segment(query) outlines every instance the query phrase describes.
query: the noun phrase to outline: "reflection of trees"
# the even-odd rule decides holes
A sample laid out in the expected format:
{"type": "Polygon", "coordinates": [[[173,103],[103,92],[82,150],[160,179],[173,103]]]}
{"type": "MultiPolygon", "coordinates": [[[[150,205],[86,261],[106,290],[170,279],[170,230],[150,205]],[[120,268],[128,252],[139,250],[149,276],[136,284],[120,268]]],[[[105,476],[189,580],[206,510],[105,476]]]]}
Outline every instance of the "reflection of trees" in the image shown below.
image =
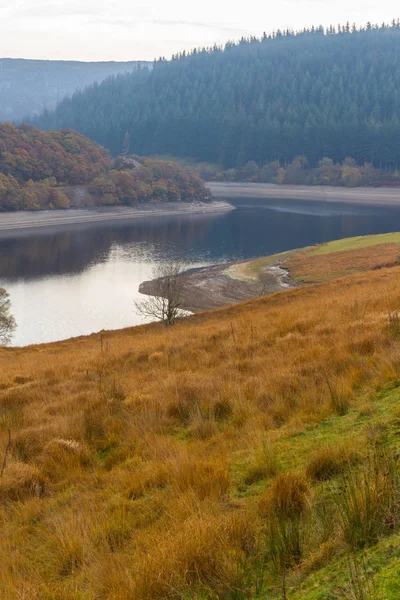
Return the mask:
{"type": "Polygon", "coordinates": [[[20,278],[28,279],[52,275],[71,274],[81,272],[89,265],[107,261],[112,245],[120,246],[128,253],[134,249],[128,246],[138,244],[137,252],[145,253],[147,257],[149,252],[162,252],[168,247],[177,244],[184,247],[190,247],[198,240],[204,236],[211,223],[218,215],[184,215],[180,216],[151,217],[126,224],[80,226],[57,232],[46,232],[0,240],[0,277],[9,279],[20,278]],[[141,250],[140,245],[145,241],[146,247],[141,250]]]}
{"type": "Polygon", "coordinates": [[[198,262],[202,260],[217,262],[259,256],[340,238],[389,231],[393,230],[400,214],[396,209],[373,213],[369,208],[331,207],[314,202],[313,204],[265,201],[246,203],[240,210],[217,214],[148,217],[125,224],[121,222],[109,225],[76,226],[57,232],[46,232],[0,240],[0,279],[30,279],[53,275],[73,274],[84,271],[88,266],[107,261],[116,254],[123,259],[147,262],[163,259],[198,262]],[[269,205],[272,209],[274,207],[286,210],[262,210],[269,205]]]}

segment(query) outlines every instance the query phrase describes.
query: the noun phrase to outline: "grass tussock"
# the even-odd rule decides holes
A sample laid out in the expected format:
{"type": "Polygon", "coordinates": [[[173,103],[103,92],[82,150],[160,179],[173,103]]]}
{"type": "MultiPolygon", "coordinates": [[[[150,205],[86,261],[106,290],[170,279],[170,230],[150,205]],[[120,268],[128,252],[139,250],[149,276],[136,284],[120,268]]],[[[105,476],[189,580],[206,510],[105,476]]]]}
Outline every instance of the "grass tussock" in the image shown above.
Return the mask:
{"type": "Polygon", "coordinates": [[[20,501],[34,497],[39,498],[43,495],[45,488],[45,480],[42,472],[35,466],[17,462],[13,462],[7,466],[0,482],[0,498],[4,501],[20,501]]]}
{"type": "Polygon", "coordinates": [[[270,489],[260,503],[261,512],[266,515],[271,514],[275,514],[278,518],[289,519],[298,517],[305,513],[310,504],[310,488],[307,479],[301,474],[293,472],[288,472],[280,475],[275,478],[270,489]]]}
{"type": "Polygon", "coordinates": [[[340,524],[344,539],[353,549],[362,548],[376,542],[380,536],[389,533],[398,527],[400,515],[400,482],[398,468],[394,458],[389,455],[376,453],[369,458],[366,466],[362,469],[349,471],[345,477],[340,490],[335,496],[335,500],[340,518],[340,524]]]}
{"type": "Polygon", "coordinates": [[[398,387],[400,379],[400,351],[395,320],[387,318],[399,310],[400,286],[399,267],[358,274],[318,286],[294,290],[194,317],[169,328],[153,325],[24,349],[0,349],[0,462],[7,458],[0,482],[0,519],[4,542],[0,550],[0,596],[7,598],[98,598],[148,600],[158,598],[212,600],[264,597],[300,600],[316,597],[315,585],[321,597],[334,597],[342,584],[332,574],[317,576],[347,552],[370,551],[399,533],[398,462],[398,387]]]}
{"type": "Polygon", "coordinates": [[[336,446],[329,445],[325,445],[315,449],[312,454],[306,470],[308,476],[314,481],[326,481],[344,473],[349,468],[360,460],[360,454],[350,442],[348,445],[340,444],[336,446]]]}

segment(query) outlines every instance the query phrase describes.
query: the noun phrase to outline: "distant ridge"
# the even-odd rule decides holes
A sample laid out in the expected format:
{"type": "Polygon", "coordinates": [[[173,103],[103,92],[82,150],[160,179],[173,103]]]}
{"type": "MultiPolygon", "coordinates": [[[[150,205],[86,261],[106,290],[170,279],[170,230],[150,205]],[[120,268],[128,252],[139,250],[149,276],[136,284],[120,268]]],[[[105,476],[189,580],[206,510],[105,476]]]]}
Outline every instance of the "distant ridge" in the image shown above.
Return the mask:
{"type": "Polygon", "coordinates": [[[40,60],[0,58],[0,121],[14,121],[18,122],[27,117],[39,114],[45,109],[51,109],[65,97],[96,82],[101,82],[109,76],[133,72],[140,66],[150,64],[143,61],[113,62],[86,62],[54,60],[40,60]]]}

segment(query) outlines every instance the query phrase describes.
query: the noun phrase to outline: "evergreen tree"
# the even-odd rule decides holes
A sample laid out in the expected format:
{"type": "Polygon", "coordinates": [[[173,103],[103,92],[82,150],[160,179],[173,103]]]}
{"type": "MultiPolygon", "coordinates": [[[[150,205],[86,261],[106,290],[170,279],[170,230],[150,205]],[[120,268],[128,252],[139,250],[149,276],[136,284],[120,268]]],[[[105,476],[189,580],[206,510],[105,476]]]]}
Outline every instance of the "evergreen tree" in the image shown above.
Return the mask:
{"type": "Polygon", "coordinates": [[[225,168],[241,167],[251,160],[261,165],[278,159],[283,167],[299,155],[305,155],[314,167],[323,156],[330,156],[336,164],[351,155],[361,165],[366,162],[389,170],[400,164],[400,76],[400,30],[398,19],[389,26],[368,24],[360,30],[348,23],[324,30],[321,25],[298,32],[279,30],[258,40],[254,36],[220,46],[176,54],[170,62],[163,58],[154,62],[152,69],[143,68],[132,74],[121,75],[90,87],[61,102],[54,111],[43,113],[36,122],[45,129],[71,127],[109,148],[113,155],[129,152],[129,136],[135,140],[134,152],[142,155],[163,154],[192,157],[201,161],[218,162],[225,168]]]}

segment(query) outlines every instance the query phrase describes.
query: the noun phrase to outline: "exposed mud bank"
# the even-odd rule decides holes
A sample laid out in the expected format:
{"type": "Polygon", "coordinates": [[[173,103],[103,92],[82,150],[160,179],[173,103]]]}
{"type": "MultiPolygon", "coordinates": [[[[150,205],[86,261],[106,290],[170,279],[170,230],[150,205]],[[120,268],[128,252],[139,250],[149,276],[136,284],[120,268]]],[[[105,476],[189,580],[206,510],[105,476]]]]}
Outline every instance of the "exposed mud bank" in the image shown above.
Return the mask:
{"type": "MultiPolygon", "coordinates": [[[[267,267],[263,270],[262,282],[255,276],[251,277],[243,273],[242,267],[253,261],[248,261],[244,263],[231,263],[189,270],[181,275],[185,280],[182,296],[182,309],[194,312],[210,310],[237,303],[253,298],[285,290],[294,286],[290,279],[288,272],[278,263],[267,267]]],[[[157,285],[154,280],[143,282],[138,289],[142,294],[151,295],[156,295],[157,285]]]]}
{"type": "Polygon", "coordinates": [[[11,213],[0,213],[0,238],[12,234],[47,228],[61,228],[76,225],[85,225],[135,220],[139,218],[155,216],[193,214],[203,214],[224,212],[235,209],[232,205],[224,201],[215,201],[213,202],[197,202],[185,203],[181,202],[167,203],[151,203],[143,204],[133,207],[124,207],[120,206],[83,209],[54,210],[33,212],[23,211],[11,213]]]}
{"type": "Polygon", "coordinates": [[[207,186],[211,191],[214,197],[228,200],[232,198],[267,199],[311,201],[316,201],[359,204],[382,206],[400,206],[400,188],[378,187],[360,187],[354,188],[325,186],[283,185],[260,183],[207,182],[207,186]]]}

